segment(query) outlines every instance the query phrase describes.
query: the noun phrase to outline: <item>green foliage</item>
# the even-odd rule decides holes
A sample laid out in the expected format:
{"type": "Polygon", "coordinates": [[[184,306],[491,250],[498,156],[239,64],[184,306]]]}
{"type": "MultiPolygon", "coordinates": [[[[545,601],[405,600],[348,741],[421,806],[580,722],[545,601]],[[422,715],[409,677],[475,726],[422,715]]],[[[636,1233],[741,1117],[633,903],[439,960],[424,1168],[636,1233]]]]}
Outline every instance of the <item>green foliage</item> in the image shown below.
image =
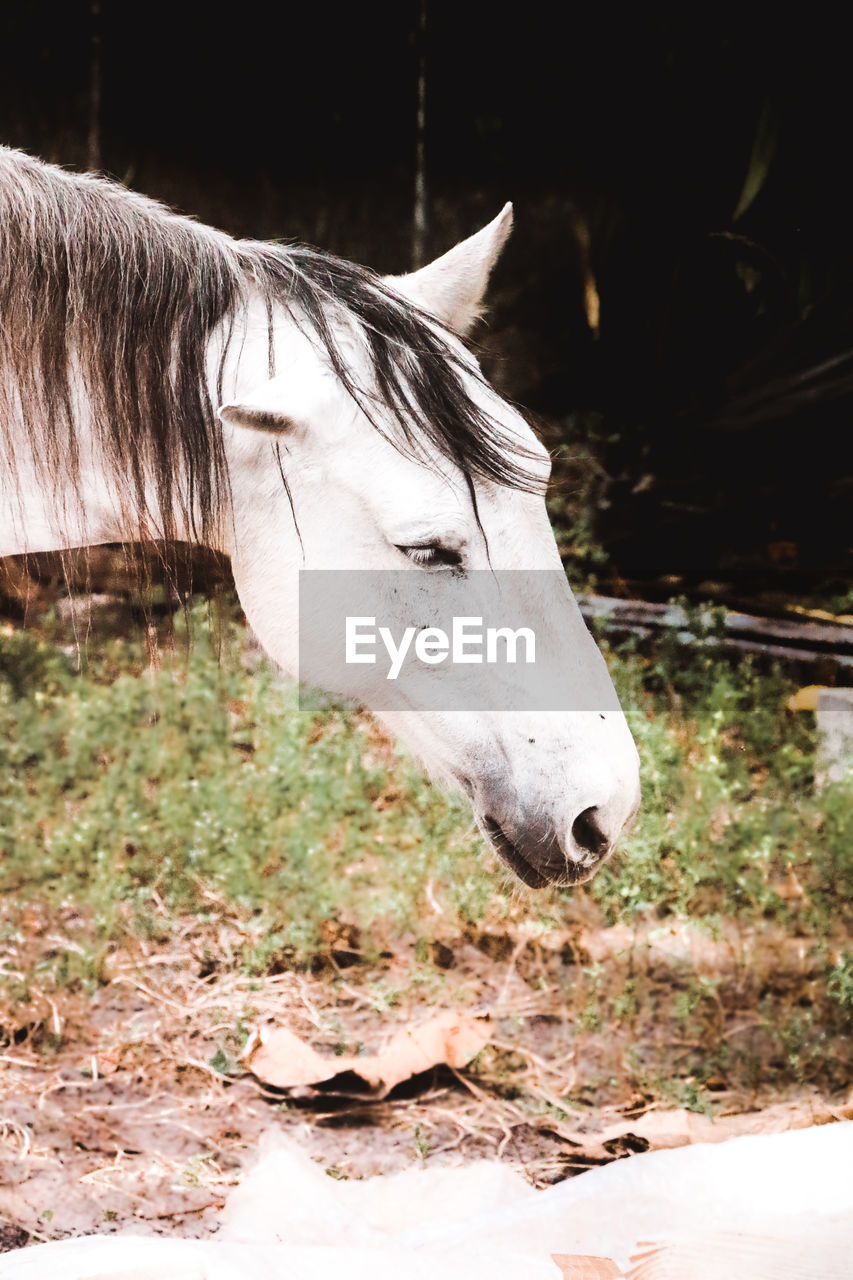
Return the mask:
{"type": "MultiPolygon", "coordinates": [[[[296,689],[265,664],[249,673],[242,659],[242,629],[226,619],[218,635],[202,607],[191,615],[192,643],[176,618],[173,646],[152,670],[141,641],[92,635],[84,654],[66,651],[51,632],[0,632],[0,890],[20,910],[27,901],[75,914],[84,924],[79,951],[54,957],[56,979],[98,981],[108,945],[127,935],[166,941],[187,913],[214,919],[225,910],[239,922],[242,949],[228,960],[259,974],[306,962],[329,946],[323,929],[342,916],[361,931],[361,951],[369,956],[389,938],[413,933],[424,956],[439,928],[446,934],[488,917],[500,921],[517,912],[520,891],[484,857],[465,801],[436,790],[406,755],[392,753],[363,714],[319,700],[299,702],[296,689]]],[[[813,794],[813,718],[785,710],[790,685],[779,675],[761,675],[748,661],[734,667],[706,650],[685,650],[673,636],[645,658],[630,643],[606,654],[641,755],[644,801],[636,826],[589,888],[609,922],[630,922],[644,913],[765,916],[823,931],[842,918],[853,896],[853,808],[842,786],[813,794]],[[793,874],[803,889],[798,899],[782,891],[793,874]]],[[[549,928],[573,908],[569,892],[529,898],[529,914],[545,913],[549,928]]],[[[849,973],[842,965],[828,981],[835,1001],[849,1001],[849,973]]],[[[377,1003],[387,1003],[393,993],[377,991],[377,1003]]]]}
{"type": "Polygon", "coordinates": [[[827,975],[827,993],[848,1016],[853,1012],[853,957],[845,952],[834,964],[829,967],[827,975]]]}
{"type": "Polygon", "coordinates": [[[593,412],[575,412],[568,417],[561,434],[562,442],[552,449],[552,479],[548,496],[549,515],[561,554],[571,565],[571,577],[574,587],[595,590],[599,573],[607,563],[608,558],[600,543],[597,531],[598,508],[605,494],[608,478],[599,461],[603,446],[618,440],[618,436],[610,434],[605,430],[601,415],[593,412]]]}
{"type": "Polygon", "coordinates": [[[839,787],[816,797],[812,783],[815,745],[813,716],[788,712],[785,704],[793,686],[778,674],[762,675],[748,659],[735,667],[706,650],[686,652],[673,637],[664,639],[652,659],[641,659],[628,643],[613,656],[613,673],[641,758],[644,798],[638,821],[618,861],[605,867],[596,879],[594,892],[613,919],[626,918],[649,909],[692,915],[720,912],[788,918],[792,909],[779,888],[790,867],[805,887],[797,910],[820,930],[848,901],[853,859],[849,794],[839,787]]]}
{"type": "Polygon", "coordinates": [[[370,727],[362,717],[322,702],[300,706],[296,688],[264,665],[250,676],[241,662],[241,631],[228,625],[218,647],[203,609],[193,619],[193,643],[181,643],[182,619],[176,621],[178,644],[156,671],[146,668],[141,644],[117,640],[89,645],[82,669],[35,634],[0,635],[0,874],[3,891],[55,904],[72,901],[91,914],[99,938],[118,938],[124,931],[163,940],[177,913],[211,914],[224,900],[242,916],[246,935],[245,964],[263,971],[286,960],[304,960],[320,947],[323,922],[354,906],[364,927],[380,916],[393,916],[401,928],[413,923],[418,893],[429,878],[453,881],[456,898],[470,916],[485,908],[488,890],[477,872],[476,840],[461,801],[436,796],[428,782],[404,759],[390,772],[370,748],[370,727]],[[391,785],[402,793],[393,803],[382,800],[391,785]],[[465,872],[455,881],[452,868],[457,857],[465,872]]]}

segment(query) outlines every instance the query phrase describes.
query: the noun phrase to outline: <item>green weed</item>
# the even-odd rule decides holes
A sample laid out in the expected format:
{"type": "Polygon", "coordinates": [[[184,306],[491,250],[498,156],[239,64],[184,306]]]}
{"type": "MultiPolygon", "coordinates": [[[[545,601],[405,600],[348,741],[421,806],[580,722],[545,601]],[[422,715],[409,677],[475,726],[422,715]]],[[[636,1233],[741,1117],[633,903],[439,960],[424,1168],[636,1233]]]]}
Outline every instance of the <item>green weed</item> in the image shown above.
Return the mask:
{"type": "MultiPolygon", "coordinates": [[[[472,924],[509,922],[521,909],[551,929],[572,915],[572,892],[525,897],[484,853],[466,802],[435,788],[409,758],[380,741],[365,715],[322,699],[300,703],[296,689],[264,663],[249,672],[243,660],[243,628],[228,617],[216,628],[203,605],[177,617],[155,670],[143,640],[93,632],[81,654],[50,620],[37,632],[0,631],[0,891],[15,919],[30,904],[71,921],[64,932],[75,942],[47,956],[56,983],[98,982],[112,946],[129,937],[166,943],[188,914],[213,921],[225,914],[239,928],[237,950],[203,960],[259,975],[305,964],[328,947],[328,924],[345,918],[359,931],[361,954],[376,958],[390,940],[414,937],[424,964],[436,936],[457,936],[472,924]]],[[[636,825],[589,888],[606,922],[631,922],[647,914],[770,918],[821,934],[846,918],[853,898],[853,809],[848,788],[813,793],[814,731],[812,716],[786,711],[789,682],[744,662],[735,667],[707,651],[689,652],[667,637],[650,657],[631,644],[604,649],[641,755],[644,801],[636,825]],[[793,876],[802,889],[798,898],[783,890],[793,876]]],[[[836,1002],[848,1000],[846,969],[827,979],[836,1002]]],[[[390,1007],[396,993],[376,989],[376,1009],[390,1007]]],[[[629,1017],[635,998],[626,990],[617,1014],[629,1017]]],[[[590,978],[590,1026],[599,996],[590,978]]]]}

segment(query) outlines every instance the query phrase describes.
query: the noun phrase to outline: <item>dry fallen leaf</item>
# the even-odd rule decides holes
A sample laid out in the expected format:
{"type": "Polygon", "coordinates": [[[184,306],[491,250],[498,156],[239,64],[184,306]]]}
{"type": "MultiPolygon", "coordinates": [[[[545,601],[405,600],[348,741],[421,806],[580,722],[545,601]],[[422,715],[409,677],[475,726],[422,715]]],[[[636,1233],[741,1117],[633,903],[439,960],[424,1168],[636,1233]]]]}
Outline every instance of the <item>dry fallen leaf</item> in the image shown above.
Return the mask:
{"type": "Polygon", "coordinates": [[[552,1259],[562,1271],[563,1280],[611,1280],[623,1276],[623,1272],[612,1260],[599,1257],[583,1255],[564,1255],[552,1254],[552,1259]]]}
{"type": "Polygon", "coordinates": [[[261,1080],[276,1087],[296,1087],[320,1082],[329,1078],[340,1070],[341,1058],[328,1059],[324,1058],[287,1028],[277,1028],[271,1031],[260,1033],[259,1042],[248,1057],[249,1069],[261,1080]]]}
{"type": "Polygon", "coordinates": [[[692,1112],[683,1108],[651,1110],[640,1116],[617,1122],[597,1132],[563,1131],[563,1136],[573,1144],[573,1154],[602,1159],[636,1151],[669,1149],[699,1143],[718,1143],[742,1135],[779,1133],[794,1129],[806,1128],[839,1119],[853,1118],[853,1106],[847,1103],[829,1107],[817,1097],[807,1102],[775,1104],[761,1111],[713,1117],[692,1112]]]}
{"type": "Polygon", "coordinates": [[[448,1010],[441,1012],[418,1026],[407,1026],[396,1032],[383,1050],[375,1055],[356,1057],[328,1057],[318,1053],[287,1028],[279,1028],[260,1033],[259,1042],[248,1056],[249,1069],[263,1082],[277,1088],[291,1088],[322,1083],[342,1074],[353,1072],[381,1097],[402,1081],[440,1064],[456,1068],[466,1065],[489,1041],[489,1025],[487,1019],[448,1010]]]}

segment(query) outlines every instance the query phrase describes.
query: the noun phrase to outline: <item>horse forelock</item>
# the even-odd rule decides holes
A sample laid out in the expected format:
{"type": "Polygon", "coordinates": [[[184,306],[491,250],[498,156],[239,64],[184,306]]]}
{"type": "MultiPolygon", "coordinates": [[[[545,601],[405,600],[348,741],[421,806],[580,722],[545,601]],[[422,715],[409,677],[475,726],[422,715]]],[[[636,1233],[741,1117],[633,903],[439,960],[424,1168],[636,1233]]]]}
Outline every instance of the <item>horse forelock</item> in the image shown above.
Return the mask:
{"type": "Polygon", "coordinates": [[[289,248],[289,268],[297,272],[291,296],[305,312],[338,377],[377,430],[398,447],[426,462],[444,458],[459,467],[468,479],[477,478],[528,491],[542,492],[542,478],[535,461],[537,455],[477,403],[469,388],[472,383],[483,382],[482,375],[455,350],[452,334],[441,323],[389,288],[373,271],[334,257],[296,246],[289,248]],[[347,320],[354,324],[367,356],[367,383],[358,383],[358,367],[346,359],[331,317],[340,306],[347,320]]]}
{"type": "Polygon", "coordinates": [[[137,536],[171,540],[181,528],[197,542],[214,546],[228,500],[228,471],[221,429],[209,389],[208,349],[214,333],[223,326],[227,337],[220,361],[220,377],[241,316],[260,292],[269,318],[271,363],[273,323],[282,306],[311,334],[347,390],[375,426],[398,446],[428,459],[435,452],[462,468],[465,475],[530,490],[541,488],[526,453],[475,400],[467,388],[473,375],[437,323],[393,292],[371,271],[302,246],[238,241],[103,179],[71,174],[20,153],[0,148],[0,464],[7,484],[15,472],[11,421],[22,420],[42,483],[80,492],[76,386],[83,388],[107,473],[137,536]],[[355,326],[367,355],[367,375],[346,356],[339,317],[355,326]]]}

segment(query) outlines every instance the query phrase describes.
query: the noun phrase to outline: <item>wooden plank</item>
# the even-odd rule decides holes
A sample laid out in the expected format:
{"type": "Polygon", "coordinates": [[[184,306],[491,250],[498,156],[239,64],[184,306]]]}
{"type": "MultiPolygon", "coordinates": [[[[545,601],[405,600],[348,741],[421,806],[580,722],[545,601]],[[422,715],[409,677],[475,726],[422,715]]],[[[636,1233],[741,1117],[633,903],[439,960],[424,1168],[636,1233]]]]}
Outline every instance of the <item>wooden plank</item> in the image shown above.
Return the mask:
{"type": "Polygon", "coordinates": [[[578,602],[584,617],[603,625],[606,631],[626,633],[646,637],[657,632],[673,630],[681,643],[719,648],[724,652],[752,652],[772,658],[811,663],[822,657],[828,658],[841,667],[853,669],[853,626],[843,623],[790,621],[764,618],[734,611],[700,610],[697,619],[681,606],[584,594],[578,596],[578,602]],[[697,622],[711,634],[698,636],[694,628],[697,622]]]}

